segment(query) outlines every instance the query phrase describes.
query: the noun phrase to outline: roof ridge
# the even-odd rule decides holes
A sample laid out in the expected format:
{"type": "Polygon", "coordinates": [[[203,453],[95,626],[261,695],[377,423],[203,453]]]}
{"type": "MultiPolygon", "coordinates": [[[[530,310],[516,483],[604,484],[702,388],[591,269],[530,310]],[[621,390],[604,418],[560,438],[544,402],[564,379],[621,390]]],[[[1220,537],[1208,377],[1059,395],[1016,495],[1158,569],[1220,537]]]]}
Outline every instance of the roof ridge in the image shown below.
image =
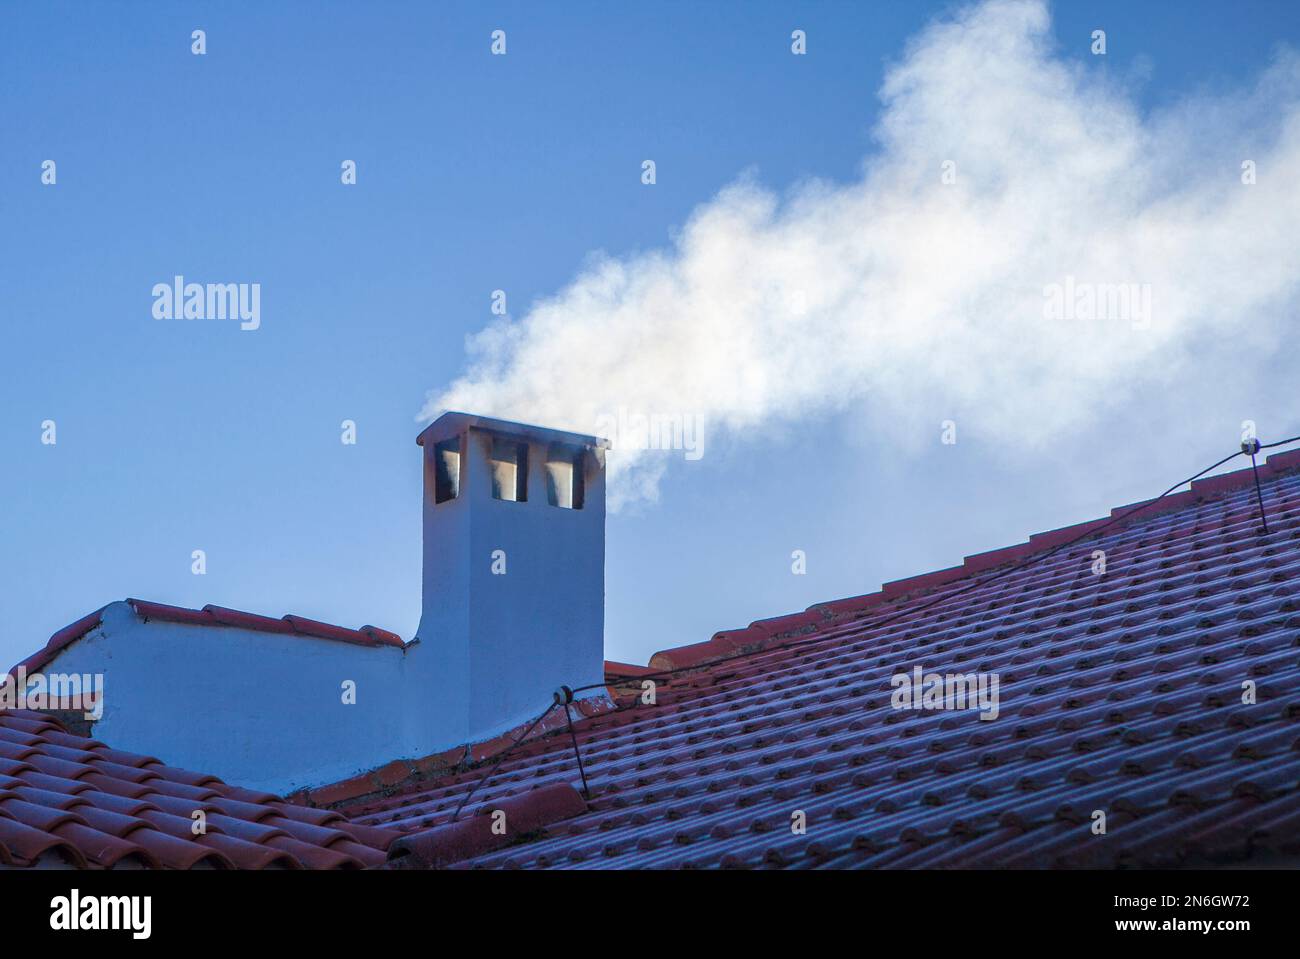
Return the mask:
{"type": "MultiPolygon", "coordinates": [[[[143,623],[150,620],[200,626],[221,626],[264,632],[334,640],[372,647],[391,646],[404,650],[408,645],[398,634],[370,625],[351,629],[291,614],[279,618],[208,604],[201,610],[129,598],[124,601],[143,623]]],[[[20,667],[30,673],[40,669],[53,660],[57,653],[84,637],[102,624],[105,611],[114,604],[110,603],[54,633],[42,648],[13,666],[9,673],[15,673],[20,667]]]]}
{"type": "MultiPolygon", "coordinates": [[[[962,564],[887,582],[874,593],[816,603],[799,612],[752,621],[747,627],[718,631],[709,640],[658,651],[649,660],[649,669],[663,671],[689,669],[760,653],[770,649],[777,640],[789,640],[821,631],[822,627],[850,614],[961,580],[1036,554],[1045,553],[1104,526],[1111,530],[1120,530],[1158,515],[1217,498],[1254,484],[1255,468],[1249,467],[1192,481],[1188,490],[1113,508],[1108,516],[1034,534],[1025,542],[966,556],[962,564]]],[[[1300,449],[1271,455],[1257,468],[1261,483],[1300,470],[1300,449]]]]}

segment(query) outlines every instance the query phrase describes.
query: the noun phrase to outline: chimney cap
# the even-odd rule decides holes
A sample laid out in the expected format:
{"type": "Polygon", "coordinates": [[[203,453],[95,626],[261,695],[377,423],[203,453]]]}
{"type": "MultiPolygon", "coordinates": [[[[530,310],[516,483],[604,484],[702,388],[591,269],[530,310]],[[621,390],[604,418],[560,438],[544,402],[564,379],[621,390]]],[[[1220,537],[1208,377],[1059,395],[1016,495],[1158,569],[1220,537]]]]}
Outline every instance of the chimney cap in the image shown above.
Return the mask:
{"type": "Polygon", "coordinates": [[[449,411],[440,416],[416,437],[417,445],[424,446],[429,443],[435,443],[461,434],[471,427],[512,436],[519,436],[545,443],[559,443],[596,449],[610,449],[611,442],[604,438],[454,411],[449,411]]]}

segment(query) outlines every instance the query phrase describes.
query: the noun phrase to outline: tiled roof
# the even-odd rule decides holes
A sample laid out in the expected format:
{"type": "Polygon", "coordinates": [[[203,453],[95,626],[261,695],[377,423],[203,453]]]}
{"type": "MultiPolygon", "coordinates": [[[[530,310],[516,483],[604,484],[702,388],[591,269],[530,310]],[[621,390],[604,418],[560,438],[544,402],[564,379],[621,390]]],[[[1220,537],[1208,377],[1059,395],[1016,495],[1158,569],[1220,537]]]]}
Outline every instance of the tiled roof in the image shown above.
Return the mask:
{"type": "MultiPolygon", "coordinates": [[[[654,656],[652,666],[691,668],[659,684],[653,706],[640,701],[642,675],[611,662],[610,681],[626,684],[617,710],[575,723],[592,797],[572,818],[549,822],[512,846],[491,851],[444,825],[483,767],[388,780],[375,794],[342,805],[354,822],[430,835],[424,843],[444,865],[454,849],[472,849],[456,865],[492,867],[882,867],[1174,865],[1300,853],[1300,453],[1273,456],[1260,472],[1270,531],[1262,534],[1250,470],[1210,478],[1131,517],[1066,549],[1061,545],[1100,526],[1103,520],[1042,535],[1021,546],[968,559],[963,566],[887,586],[878,594],[833,602],[654,656]],[[976,711],[912,711],[891,707],[891,677],[917,667],[935,673],[998,673],[1001,715],[983,722],[976,711]],[[1105,574],[1093,573],[1093,550],[1106,553],[1105,574]],[[806,815],[806,835],[791,832],[794,812],[806,815]],[[1106,833],[1093,834],[1095,810],[1106,814],[1106,833]],[[1242,703],[1247,683],[1255,684],[1256,703],[1242,703]]],[[[572,745],[565,730],[534,739],[512,751],[474,796],[473,810],[527,801],[529,790],[579,782],[572,745]]]]}
{"type": "Polygon", "coordinates": [[[282,802],[274,795],[228,786],[215,777],[169,767],[155,758],[114,750],[100,742],[71,734],[50,715],[24,710],[0,710],[0,868],[69,865],[84,868],[365,868],[383,864],[396,832],[351,823],[338,813],[282,802]],[[206,817],[206,835],[194,836],[194,813],[201,809],[206,817]]]}
{"type": "MultiPolygon", "coordinates": [[[[200,610],[128,598],[127,602],[142,621],[155,621],[204,626],[223,626],[261,632],[284,634],[346,642],[364,646],[393,646],[403,649],[405,645],[397,634],[368,625],[356,630],[324,623],[294,615],[286,615],[280,619],[208,604],[200,610]]],[[[53,634],[44,647],[15,666],[14,671],[23,666],[29,674],[40,670],[63,649],[82,638],[102,623],[103,607],[53,634]]]]}

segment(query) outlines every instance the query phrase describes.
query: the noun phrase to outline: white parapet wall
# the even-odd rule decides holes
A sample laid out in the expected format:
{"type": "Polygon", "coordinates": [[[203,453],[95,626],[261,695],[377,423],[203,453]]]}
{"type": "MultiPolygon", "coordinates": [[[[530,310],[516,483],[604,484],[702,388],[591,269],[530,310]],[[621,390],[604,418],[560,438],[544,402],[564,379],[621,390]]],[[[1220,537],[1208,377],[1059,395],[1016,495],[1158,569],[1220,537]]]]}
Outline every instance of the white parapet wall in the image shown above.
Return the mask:
{"type": "Polygon", "coordinates": [[[231,783],[281,794],[342,779],[394,758],[421,755],[428,743],[415,733],[415,716],[407,717],[403,702],[408,697],[409,657],[418,648],[368,647],[342,642],[226,627],[142,620],[127,602],[108,605],[101,624],[55,657],[43,670],[103,676],[102,717],[92,726],[92,735],[118,748],[154,755],[170,765],[205,770],[231,783]],[[355,704],[346,703],[344,683],[355,683],[355,704]]]}

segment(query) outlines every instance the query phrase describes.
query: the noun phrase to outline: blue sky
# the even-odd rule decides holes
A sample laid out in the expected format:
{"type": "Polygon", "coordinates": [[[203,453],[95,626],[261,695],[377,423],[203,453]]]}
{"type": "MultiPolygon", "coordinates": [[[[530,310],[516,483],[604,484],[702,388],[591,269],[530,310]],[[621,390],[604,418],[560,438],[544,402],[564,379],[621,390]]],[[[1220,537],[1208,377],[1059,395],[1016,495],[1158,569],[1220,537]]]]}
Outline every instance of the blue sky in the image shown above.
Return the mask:
{"type": "MultiPolygon", "coordinates": [[[[420,613],[420,490],[417,413],[467,369],[465,339],[491,323],[491,291],[506,289],[513,317],[571,284],[595,250],[621,259],[671,247],[694,211],[743,175],[780,196],[811,179],[851,184],[880,149],[881,84],[926,23],[959,7],[916,3],[504,4],[49,4],[6,5],[0,13],[0,290],[5,312],[0,390],[0,659],[12,664],[83,613],[128,596],[191,606],[211,604],[413,633],[420,613]],[[262,328],[154,320],[150,289],[178,274],[203,282],[260,282],[262,328]],[[507,31],[507,56],[489,54],[492,30],[507,31]],[[338,442],[342,419],[358,423],[356,446],[338,442]],[[340,162],[356,160],[358,184],[340,185],[340,162]],[[794,28],[808,32],[808,55],[790,54],[794,28]],[[190,54],[193,29],[207,31],[207,55],[190,54]],[[207,551],[207,575],[191,574],[192,550],[207,551]],[[644,158],[658,164],[654,187],[639,182],[644,158]],[[57,185],[41,185],[41,163],[56,160],[57,185]],[[57,445],[40,443],[42,421],[57,422],[57,445]]],[[[1265,335],[1244,365],[1227,348],[1213,382],[1170,352],[1165,376],[1134,380],[1087,418],[1066,420],[1028,455],[980,420],[970,390],[923,405],[924,443],[876,429],[875,394],[819,403],[722,435],[698,463],[670,462],[652,499],[610,516],[607,552],[607,655],[631,661],[762,617],[853,594],[1145,498],[1234,448],[1242,419],[1256,419],[1264,439],[1300,432],[1284,377],[1295,349],[1265,335]],[[977,424],[953,447],[937,443],[939,421],[977,424]],[[807,575],[791,574],[791,550],[807,552],[807,575]]],[[[1300,47],[1300,7],[1284,2],[1146,4],[1117,2],[1053,7],[1054,59],[1120,96],[1142,116],[1178,117],[1186,104],[1251,87],[1282,46],[1300,47]],[[1107,55],[1089,54],[1090,32],[1106,29],[1107,55]]],[[[1284,314],[1293,292],[1282,286],[1266,305],[1284,314]]],[[[1252,112],[1231,130],[1250,142],[1252,112]]],[[[1253,102],[1268,128],[1269,92],[1253,102]]]]}

